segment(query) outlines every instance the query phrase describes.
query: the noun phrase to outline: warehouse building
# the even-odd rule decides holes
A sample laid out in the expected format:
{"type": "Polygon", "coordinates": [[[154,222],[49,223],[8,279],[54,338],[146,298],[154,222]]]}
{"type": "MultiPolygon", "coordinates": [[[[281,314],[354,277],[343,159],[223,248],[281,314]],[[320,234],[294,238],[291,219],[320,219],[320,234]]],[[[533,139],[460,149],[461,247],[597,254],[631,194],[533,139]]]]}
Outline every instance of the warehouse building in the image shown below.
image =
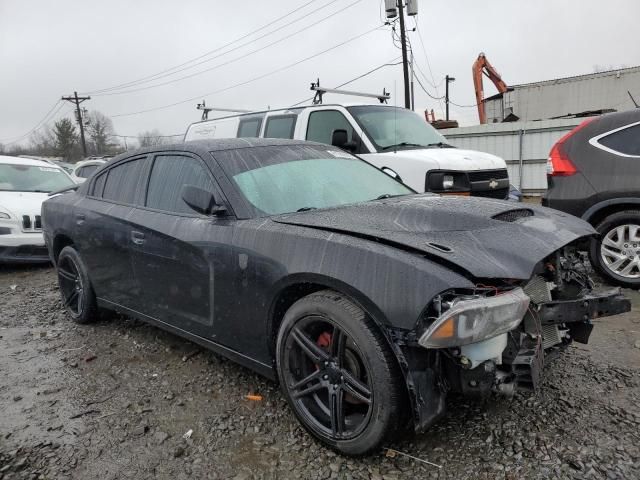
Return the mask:
{"type": "Polygon", "coordinates": [[[451,143],[457,147],[488,152],[506,159],[511,183],[518,187],[527,195],[540,196],[546,189],[546,163],[549,152],[556,141],[588,117],[608,112],[631,110],[640,104],[640,66],[636,67],[512,86],[506,92],[484,99],[488,124],[441,130],[451,143]]]}
{"type": "Polygon", "coordinates": [[[584,115],[585,112],[600,111],[624,111],[635,107],[634,101],[640,104],[640,66],[635,67],[551,80],[528,84],[509,86],[509,91],[484,99],[488,123],[500,123],[504,121],[533,121],[584,115]]]}

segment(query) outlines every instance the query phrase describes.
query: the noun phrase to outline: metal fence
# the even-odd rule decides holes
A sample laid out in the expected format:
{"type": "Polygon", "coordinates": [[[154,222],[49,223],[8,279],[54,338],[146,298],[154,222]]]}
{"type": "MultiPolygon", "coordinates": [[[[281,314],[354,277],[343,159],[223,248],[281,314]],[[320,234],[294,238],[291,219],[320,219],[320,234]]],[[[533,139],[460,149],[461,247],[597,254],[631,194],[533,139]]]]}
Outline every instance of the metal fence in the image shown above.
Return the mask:
{"type": "Polygon", "coordinates": [[[555,142],[585,119],[568,119],[505,123],[499,123],[449,129],[441,131],[452,144],[459,148],[482,151],[496,155],[505,159],[507,166],[511,183],[521,189],[525,195],[540,195],[547,189],[546,174],[546,164],[549,152],[555,142]]]}

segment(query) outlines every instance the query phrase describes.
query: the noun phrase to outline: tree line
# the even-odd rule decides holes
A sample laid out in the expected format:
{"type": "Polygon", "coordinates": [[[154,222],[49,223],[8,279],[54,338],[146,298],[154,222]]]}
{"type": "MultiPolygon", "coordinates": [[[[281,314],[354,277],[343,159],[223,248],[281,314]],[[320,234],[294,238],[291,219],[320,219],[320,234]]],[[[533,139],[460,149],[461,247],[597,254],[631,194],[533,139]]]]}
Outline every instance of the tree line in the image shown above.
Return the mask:
{"type": "MultiPolygon", "coordinates": [[[[67,162],[74,163],[84,158],[79,129],[74,121],[68,118],[62,118],[51,125],[47,125],[30,135],[27,144],[18,144],[11,146],[5,146],[0,143],[0,154],[21,155],[32,155],[46,157],[59,157],[67,162]]],[[[112,120],[99,111],[92,111],[83,116],[84,130],[88,156],[109,156],[121,153],[129,148],[153,146],[165,143],[166,138],[156,129],[139,133],[137,138],[126,138],[116,134],[112,120]]]]}

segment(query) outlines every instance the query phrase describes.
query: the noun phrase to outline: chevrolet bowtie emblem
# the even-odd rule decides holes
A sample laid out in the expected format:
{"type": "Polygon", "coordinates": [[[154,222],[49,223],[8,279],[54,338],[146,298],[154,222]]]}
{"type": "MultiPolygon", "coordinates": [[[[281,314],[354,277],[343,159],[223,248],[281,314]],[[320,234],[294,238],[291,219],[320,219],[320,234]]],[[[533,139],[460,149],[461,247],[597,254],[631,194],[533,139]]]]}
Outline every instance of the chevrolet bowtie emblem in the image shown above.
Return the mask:
{"type": "Polygon", "coordinates": [[[491,189],[496,189],[498,187],[499,183],[495,179],[491,179],[488,185],[491,189]]]}

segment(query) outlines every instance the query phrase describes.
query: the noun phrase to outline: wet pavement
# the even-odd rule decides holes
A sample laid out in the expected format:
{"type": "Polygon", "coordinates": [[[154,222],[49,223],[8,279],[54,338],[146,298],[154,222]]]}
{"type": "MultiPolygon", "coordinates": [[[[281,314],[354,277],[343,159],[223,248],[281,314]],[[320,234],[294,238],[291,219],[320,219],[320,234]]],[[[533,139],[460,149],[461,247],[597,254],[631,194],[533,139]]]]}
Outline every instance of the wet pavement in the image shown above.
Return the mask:
{"type": "Polygon", "coordinates": [[[581,478],[625,479],[640,478],[640,294],[627,290],[635,309],[629,314],[597,321],[589,346],[574,344],[547,368],[542,390],[535,396],[519,394],[513,399],[493,398],[484,403],[451,397],[447,415],[427,433],[412,437],[388,447],[443,466],[439,469],[408,457],[379,454],[357,459],[340,456],[316,443],[298,424],[279,391],[277,385],[194,344],[140,322],[118,317],[86,326],[75,325],[67,319],[60,302],[54,274],[51,268],[0,268],[0,479],[28,478],[121,479],[235,478],[240,479],[376,479],[431,478],[464,479],[581,478]],[[253,393],[263,399],[248,400],[253,393]]]}

